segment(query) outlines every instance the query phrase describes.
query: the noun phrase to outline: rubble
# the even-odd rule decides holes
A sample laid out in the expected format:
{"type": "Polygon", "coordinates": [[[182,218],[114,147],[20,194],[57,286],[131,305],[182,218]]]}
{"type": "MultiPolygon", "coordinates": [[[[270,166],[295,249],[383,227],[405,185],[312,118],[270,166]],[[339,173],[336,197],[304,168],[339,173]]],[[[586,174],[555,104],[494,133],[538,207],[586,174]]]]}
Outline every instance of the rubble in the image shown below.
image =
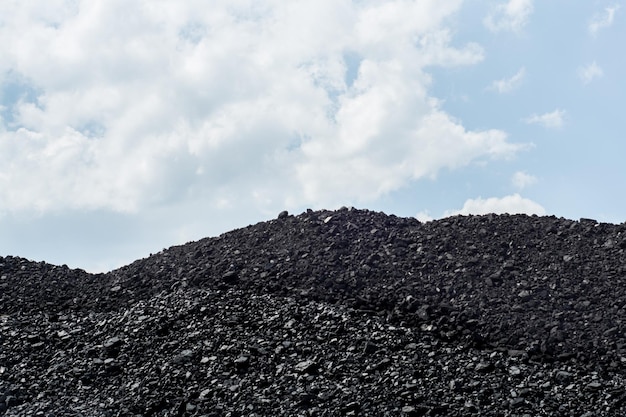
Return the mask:
{"type": "Polygon", "coordinates": [[[328,416],[343,415],[376,416],[533,416],[537,415],[616,416],[626,415],[626,342],[624,330],[626,315],[626,225],[522,215],[457,216],[425,223],[372,211],[343,208],[335,211],[307,211],[295,216],[283,211],[277,218],[218,236],[174,247],[106,274],[94,274],[12,256],[0,257],[0,416],[328,416]]]}

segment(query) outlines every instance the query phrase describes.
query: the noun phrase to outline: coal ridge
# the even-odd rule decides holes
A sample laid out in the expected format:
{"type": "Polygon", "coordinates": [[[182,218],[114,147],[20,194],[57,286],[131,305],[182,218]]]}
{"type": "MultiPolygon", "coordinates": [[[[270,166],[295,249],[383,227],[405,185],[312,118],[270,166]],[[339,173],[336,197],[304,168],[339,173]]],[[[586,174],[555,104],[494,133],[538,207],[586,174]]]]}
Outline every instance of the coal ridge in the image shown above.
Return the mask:
{"type": "Polygon", "coordinates": [[[10,256],[0,258],[0,415],[179,416],[248,415],[623,415],[626,410],[624,320],[626,304],[625,258],[626,226],[592,221],[521,215],[456,216],[426,223],[373,211],[343,208],[335,211],[308,211],[296,216],[283,213],[275,219],[165,250],[106,274],[93,274],[10,256]]]}

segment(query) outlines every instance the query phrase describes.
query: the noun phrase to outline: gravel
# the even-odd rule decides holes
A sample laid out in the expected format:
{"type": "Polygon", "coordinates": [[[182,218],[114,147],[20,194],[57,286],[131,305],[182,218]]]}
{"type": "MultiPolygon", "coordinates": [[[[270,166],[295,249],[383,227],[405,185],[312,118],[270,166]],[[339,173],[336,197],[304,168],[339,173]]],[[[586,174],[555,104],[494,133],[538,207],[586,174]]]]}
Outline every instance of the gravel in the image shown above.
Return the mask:
{"type": "Polygon", "coordinates": [[[518,215],[459,216],[426,223],[373,211],[343,208],[336,211],[308,211],[295,216],[284,211],[275,219],[169,249],[103,275],[9,256],[0,257],[0,415],[7,416],[386,416],[626,416],[626,342],[624,330],[626,314],[626,224],[604,224],[592,220],[518,215]]]}

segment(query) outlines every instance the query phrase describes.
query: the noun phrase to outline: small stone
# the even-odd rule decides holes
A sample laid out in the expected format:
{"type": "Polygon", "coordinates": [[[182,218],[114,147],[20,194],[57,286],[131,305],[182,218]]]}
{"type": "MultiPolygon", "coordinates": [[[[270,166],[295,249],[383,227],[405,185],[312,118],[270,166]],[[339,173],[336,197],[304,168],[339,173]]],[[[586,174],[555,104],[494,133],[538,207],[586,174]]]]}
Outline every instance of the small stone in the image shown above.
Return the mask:
{"type": "Polygon", "coordinates": [[[423,305],[418,309],[416,313],[419,318],[423,321],[428,321],[430,318],[428,311],[430,307],[429,305],[423,305]]]}
{"type": "Polygon", "coordinates": [[[515,366],[511,366],[509,369],[509,374],[513,376],[517,376],[521,374],[521,371],[519,367],[515,366]]]}
{"type": "Polygon", "coordinates": [[[476,406],[472,401],[468,400],[464,402],[464,407],[468,412],[473,413],[477,412],[478,411],[476,406]]]}
{"type": "Polygon", "coordinates": [[[598,381],[593,381],[588,384],[587,383],[587,388],[594,390],[597,390],[601,388],[602,386],[602,384],[598,381]]]}
{"type": "Polygon", "coordinates": [[[113,359],[109,358],[104,361],[106,373],[114,375],[119,374],[121,371],[121,367],[120,363],[113,359]]]}
{"type": "Polygon", "coordinates": [[[507,351],[508,356],[513,357],[522,357],[527,355],[527,352],[524,350],[519,350],[511,349],[507,351]]]}
{"type": "Polygon", "coordinates": [[[301,393],[298,398],[299,398],[298,404],[301,406],[306,406],[310,405],[314,397],[311,394],[307,393],[301,393]]]}
{"type": "Polygon", "coordinates": [[[289,215],[288,211],[286,210],[282,211],[281,211],[278,216],[278,219],[283,219],[288,217],[289,215]]]}
{"type": "Polygon", "coordinates": [[[420,329],[425,332],[432,332],[436,330],[437,328],[436,326],[432,324],[427,324],[425,323],[420,326],[420,329]]]}
{"type": "Polygon", "coordinates": [[[193,355],[193,351],[188,349],[182,350],[179,354],[174,357],[173,361],[178,364],[184,363],[190,361],[193,355]]]}
{"type": "Polygon", "coordinates": [[[222,275],[222,281],[227,284],[233,284],[237,282],[238,280],[238,275],[236,271],[228,271],[222,275]]]}
{"type": "Polygon", "coordinates": [[[388,358],[385,358],[378,362],[373,365],[367,367],[367,370],[381,370],[386,368],[390,365],[392,361],[388,358]]]}
{"type": "Polygon", "coordinates": [[[249,357],[247,356],[239,356],[235,361],[235,366],[239,369],[243,369],[248,367],[249,365],[249,357]]]}
{"type": "Polygon", "coordinates": [[[379,348],[375,343],[368,341],[364,343],[363,353],[366,354],[372,354],[376,352],[379,348]]]}
{"type": "Polygon", "coordinates": [[[619,329],[618,327],[613,327],[603,332],[603,335],[606,337],[611,337],[617,334],[619,329]]]}
{"type": "Polygon", "coordinates": [[[343,409],[344,413],[349,412],[357,412],[360,408],[360,404],[357,402],[353,401],[345,405],[345,406],[343,409]]]}
{"type": "Polygon", "coordinates": [[[558,371],[555,376],[555,378],[558,382],[565,383],[569,382],[571,379],[573,375],[570,373],[566,371],[558,371]]]}
{"type": "Polygon", "coordinates": [[[108,339],[103,343],[103,347],[106,349],[114,349],[122,345],[122,340],[118,337],[112,337],[108,339]]]}
{"type": "Polygon", "coordinates": [[[492,363],[486,362],[480,362],[474,367],[475,372],[482,373],[486,373],[491,371],[494,369],[494,365],[492,363]]]}
{"type": "Polygon", "coordinates": [[[321,400],[322,401],[327,401],[335,396],[335,392],[331,390],[327,390],[325,391],[320,391],[322,392],[318,393],[317,398],[321,400]]]}
{"type": "Polygon", "coordinates": [[[7,395],[4,400],[4,404],[5,403],[7,407],[12,407],[20,404],[18,398],[12,395],[7,395]]]}
{"type": "Polygon", "coordinates": [[[304,360],[306,361],[302,361],[295,365],[294,369],[298,372],[300,373],[304,373],[313,374],[317,372],[318,364],[315,362],[311,360],[304,360]]]}
{"type": "Polygon", "coordinates": [[[203,400],[207,398],[211,394],[212,390],[211,388],[207,388],[200,392],[198,399],[203,400]]]}

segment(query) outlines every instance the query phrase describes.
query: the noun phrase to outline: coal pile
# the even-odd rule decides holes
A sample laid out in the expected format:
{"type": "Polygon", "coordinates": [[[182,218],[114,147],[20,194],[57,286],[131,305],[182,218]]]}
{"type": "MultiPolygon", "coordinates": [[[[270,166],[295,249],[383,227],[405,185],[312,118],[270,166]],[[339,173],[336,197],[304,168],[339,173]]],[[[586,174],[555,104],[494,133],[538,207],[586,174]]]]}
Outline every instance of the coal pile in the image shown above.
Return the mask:
{"type": "Polygon", "coordinates": [[[427,223],[371,211],[342,208],[336,211],[308,211],[297,216],[281,213],[277,218],[211,238],[171,248],[106,274],[93,274],[10,256],[0,258],[0,415],[7,416],[424,416],[626,416],[626,224],[616,225],[592,221],[519,215],[457,216],[427,223]]]}

